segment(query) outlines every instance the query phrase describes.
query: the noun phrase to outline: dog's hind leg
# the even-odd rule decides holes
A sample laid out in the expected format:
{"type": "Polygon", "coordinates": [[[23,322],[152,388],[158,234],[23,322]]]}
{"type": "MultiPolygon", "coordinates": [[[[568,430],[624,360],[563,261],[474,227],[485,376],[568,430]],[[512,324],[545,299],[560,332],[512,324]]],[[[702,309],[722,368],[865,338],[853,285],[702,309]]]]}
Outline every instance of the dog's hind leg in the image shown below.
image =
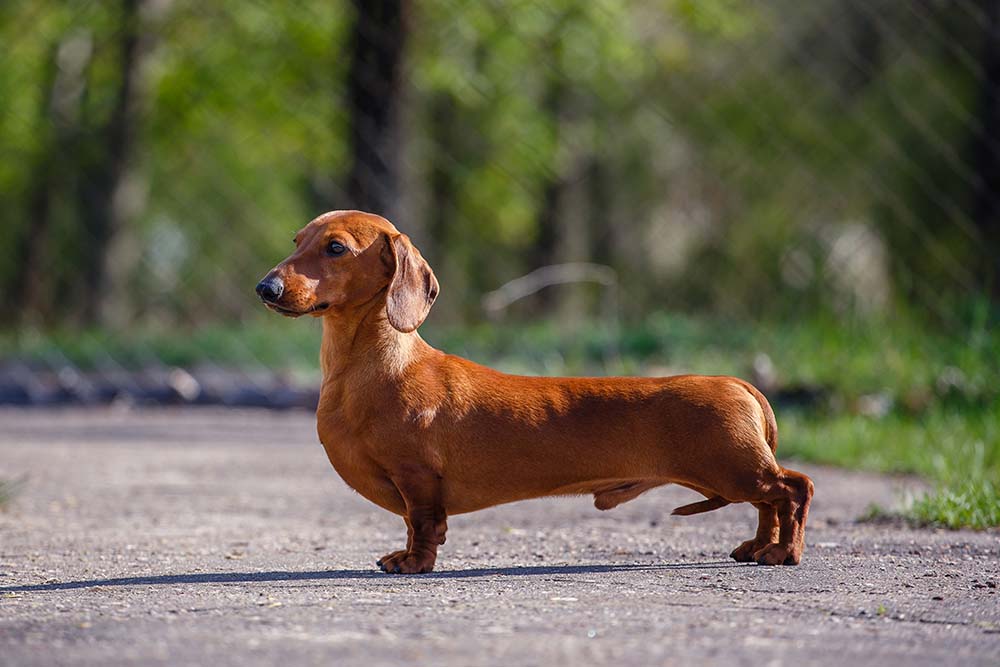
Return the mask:
{"type": "Polygon", "coordinates": [[[760,500],[770,503],[776,511],[779,528],[777,542],[770,543],[754,553],[754,558],[758,563],[766,565],[796,565],[800,562],[804,548],[804,533],[809,508],[815,487],[810,478],[801,473],[782,468],[775,479],[765,485],[766,489],[765,497],[760,500]]]}

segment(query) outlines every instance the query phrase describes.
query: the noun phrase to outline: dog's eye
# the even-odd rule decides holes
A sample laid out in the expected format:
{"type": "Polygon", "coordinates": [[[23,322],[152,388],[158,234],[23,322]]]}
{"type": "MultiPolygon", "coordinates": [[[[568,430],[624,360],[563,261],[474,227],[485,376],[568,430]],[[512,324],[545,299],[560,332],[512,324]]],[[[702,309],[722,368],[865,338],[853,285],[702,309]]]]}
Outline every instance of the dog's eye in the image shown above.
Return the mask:
{"type": "Polygon", "coordinates": [[[340,243],[335,241],[333,241],[328,244],[326,251],[328,255],[333,256],[337,256],[341,255],[346,251],[346,247],[340,243]]]}

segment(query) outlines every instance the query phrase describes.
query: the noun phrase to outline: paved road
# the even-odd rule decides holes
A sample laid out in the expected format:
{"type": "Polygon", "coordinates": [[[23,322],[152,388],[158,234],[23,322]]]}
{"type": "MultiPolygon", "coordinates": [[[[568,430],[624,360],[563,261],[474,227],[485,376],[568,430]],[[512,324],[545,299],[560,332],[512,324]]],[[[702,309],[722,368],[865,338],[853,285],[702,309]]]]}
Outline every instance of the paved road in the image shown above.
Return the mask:
{"type": "Polygon", "coordinates": [[[753,531],[754,510],[740,505],[697,517],[669,517],[669,509],[696,496],[682,489],[661,488],[608,513],[597,512],[586,498],[535,500],[453,518],[435,573],[411,577],[385,576],[374,568],[375,557],[402,545],[403,522],[352,494],[328,465],[307,414],[198,410],[142,412],[0,412],[0,477],[30,475],[22,493],[0,518],[0,665],[209,664],[213,665],[390,664],[471,665],[632,664],[1000,664],[1000,534],[934,531],[854,522],[871,501],[892,505],[912,482],[802,465],[818,484],[802,566],[771,568],[730,563],[725,554],[753,531]]]}

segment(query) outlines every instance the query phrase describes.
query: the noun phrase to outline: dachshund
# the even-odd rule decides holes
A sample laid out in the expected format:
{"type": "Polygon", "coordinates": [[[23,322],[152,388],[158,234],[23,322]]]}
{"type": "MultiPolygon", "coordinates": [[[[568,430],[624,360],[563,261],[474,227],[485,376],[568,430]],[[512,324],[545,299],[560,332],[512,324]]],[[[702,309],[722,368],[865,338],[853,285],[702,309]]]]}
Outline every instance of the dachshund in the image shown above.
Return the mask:
{"type": "Polygon", "coordinates": [[[595,507],[606,511],[660,485],[677,484],[701,493],[706,499],[675,509],[672,514],[688,515],[749,501],[759,512],[756,535],[730,553],[737,562],[798,565],[814,483],[805,475],[782,467],[776,462],[777,430],[774,413],[764,396],[750,384],[737,378],[708,376],[574,378],[536,377],[504,374],[429,346],[417,332],[440,291],[432,269],[407,237],[381,216],[358,211],[333,211],[317,217],[295,235],[295,251],[262,278],[255,291],[269,309],[289,317],[322,317],[321,386],[317,415],[318,436],[334,468],[349,486],[378,506],[403,517],[407,530],[406,548],[385,555],[376,562],[385,573],[422,573],[432,571],[439,546],[445,543],[448,517],[505,503],[547,496],[593,494],[595,507]]]}

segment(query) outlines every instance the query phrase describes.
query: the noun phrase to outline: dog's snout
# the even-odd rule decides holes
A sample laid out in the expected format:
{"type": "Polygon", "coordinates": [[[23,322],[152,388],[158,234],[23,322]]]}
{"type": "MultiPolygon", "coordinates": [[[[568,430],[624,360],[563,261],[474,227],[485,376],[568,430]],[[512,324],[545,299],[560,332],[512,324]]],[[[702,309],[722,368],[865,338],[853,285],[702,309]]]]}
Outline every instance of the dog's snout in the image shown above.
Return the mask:
{"type": "Polygon", "coordinates": [[[274,302],[281,297],[284,289],[283,281],[278,277],[273,275],[269,275],[259,282],[256,287],[256,291],[260,298],[266,301],[274,302]]]}

